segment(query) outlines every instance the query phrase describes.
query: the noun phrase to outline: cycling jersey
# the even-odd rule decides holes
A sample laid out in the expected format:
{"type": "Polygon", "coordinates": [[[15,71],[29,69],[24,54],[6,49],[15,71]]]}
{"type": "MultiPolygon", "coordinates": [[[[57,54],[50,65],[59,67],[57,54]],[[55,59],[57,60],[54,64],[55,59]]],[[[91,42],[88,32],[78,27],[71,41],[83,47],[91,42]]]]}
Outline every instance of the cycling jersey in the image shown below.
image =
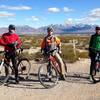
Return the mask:
{"type": "Polygon", "coordinates": [[[41,46],[41,47],[45,52],[56,49],[58,45],[59,47],[61,44],[60,39],[59,38],[54,36],[54,35],[47,36],[49,35],[47,35],[43,40],[41,46]]]}
{"type": "Polygon", "coordinates": [[[9,33],[4,33],[0,39],[0,45],[4,46],[4,50],[7,51],[5,50],[9,51],[13,51],[12,50],[11,48],[6,45],[9,44],[10,44],[17,41],[18,42],[18,46],[16,47],[20,48],[21,46],[21,41],[19,36],[15,33],[11,33],[7,32],[9,33]]]}

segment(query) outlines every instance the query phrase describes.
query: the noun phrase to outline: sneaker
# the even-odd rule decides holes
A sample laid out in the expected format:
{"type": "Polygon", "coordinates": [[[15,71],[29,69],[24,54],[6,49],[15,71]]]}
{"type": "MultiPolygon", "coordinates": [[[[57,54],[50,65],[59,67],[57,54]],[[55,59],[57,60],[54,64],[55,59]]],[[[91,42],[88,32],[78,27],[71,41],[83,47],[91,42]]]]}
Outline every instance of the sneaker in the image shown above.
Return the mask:
{"type": "Polygon", "coordinates": [[[15,83],[18,84],[19,82],[19,78],[17,78],[19,77],[15,78],[15,83]]]}
{"type": "Polygon", "coordinates": [[[18,76],[19,80],[24,80],[25,78],[21,76],[18,76]]]}
{"type": "Polygon", "coordinates": [[[8,86],[10,83],[10,81],[8,79],[4,84],[4,86],[8,86]]]}
{"type": "Polygon", "coordinates": [[[65,81],[66,79],[65,75],[63,74],[61,74],[59,79],[65,81]]]}

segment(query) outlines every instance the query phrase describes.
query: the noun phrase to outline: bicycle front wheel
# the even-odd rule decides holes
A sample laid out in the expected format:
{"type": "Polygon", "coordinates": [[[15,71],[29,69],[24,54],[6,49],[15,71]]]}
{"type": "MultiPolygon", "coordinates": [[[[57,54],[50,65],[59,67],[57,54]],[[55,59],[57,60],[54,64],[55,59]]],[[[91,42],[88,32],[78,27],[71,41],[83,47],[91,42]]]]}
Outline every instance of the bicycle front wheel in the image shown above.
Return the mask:
{"type": "Polygon", "coordinates": [[[92,75],[91,76],[94,83],[99,82],[100,80],[100,66],[98,62],[97,62],[95,66],[92,70],[92,75]]]}
{"type": "Polygon", "coordinates": [[[26,79],[29,77],[30,69],[31,69],[31,65],[30,61],[26,58],[23,58],[19,60],[18,65],[18,72],[20,77],[26,79]]]}
{"type": "Polygon", "coordinates": [[[39,67],[38,74],[39,80],[42,85],[46,88],[51,88],[55,86],[57,84],[58,80],[58,74],[56,70],[52,65],[48,65],[48,63],[44,64],[43,65],[39,67]],[[49,67],[49,71],[48,69],[49,67]]]}
{"type": "Polygon", "coordinates": [[[0,85],[3,85],[8,82],[11,75],[12,68],[11,70],[10,66],[8,66],[5,64],[1,66],[0,67],[0,85]]]}

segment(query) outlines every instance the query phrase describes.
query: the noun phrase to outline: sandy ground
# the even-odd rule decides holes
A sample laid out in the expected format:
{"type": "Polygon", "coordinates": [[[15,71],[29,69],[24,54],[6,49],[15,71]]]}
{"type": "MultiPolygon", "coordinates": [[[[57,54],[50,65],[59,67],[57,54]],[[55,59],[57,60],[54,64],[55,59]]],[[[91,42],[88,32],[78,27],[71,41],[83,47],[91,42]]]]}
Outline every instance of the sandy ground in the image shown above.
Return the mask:
{"type": "Polygon", "coordinates": [[[21,81],[18,85],[16,84],[9,84],[7,88],[7,86],[1,86],[0,89],[0,100],[100,100],[100,83],[95,84],[91,84],[91,83],[88,78],[89,77],[88,72],[89,72],[90,60],[86,59],[84,59],[72,64],[67,64],[68,68],[68,76],[69,76],[66,81],[59,81],[59,83],[55,87],[50,89],[46,89],[39,83],[37,75],[38,67],[41,65],[37,64],[34,64],[36,63],[32,61],[31,63],[32,65],[31,73],[33,73],[33,74],[32,78],[31,76],[29,77],[33,79],[33,81],[24,81],[26,82],[21,81]]]}

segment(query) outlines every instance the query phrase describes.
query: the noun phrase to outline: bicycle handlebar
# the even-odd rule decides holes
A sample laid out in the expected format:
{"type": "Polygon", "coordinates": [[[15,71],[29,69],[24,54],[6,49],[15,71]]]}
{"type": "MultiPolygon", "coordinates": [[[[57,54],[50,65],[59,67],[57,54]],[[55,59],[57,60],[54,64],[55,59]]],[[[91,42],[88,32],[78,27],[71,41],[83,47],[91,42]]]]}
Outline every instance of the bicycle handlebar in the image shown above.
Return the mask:
{"type": "Polygon", "coordinates": [[[50,54],[57,50],[58,49],[55,49],[48,51],[47,54],[50,54]]]}
{"type": "Polygon", "coordinates": [[[6,51],[0,51],[0,54],[4,53],[6,51]]]}
{"type": "Polygon", "coordinates": [[[17,49],[18,42],[16,41],[14,42],[13,42],[9,44],[7,44],[7,46],[15,50],[17,49]]]}

